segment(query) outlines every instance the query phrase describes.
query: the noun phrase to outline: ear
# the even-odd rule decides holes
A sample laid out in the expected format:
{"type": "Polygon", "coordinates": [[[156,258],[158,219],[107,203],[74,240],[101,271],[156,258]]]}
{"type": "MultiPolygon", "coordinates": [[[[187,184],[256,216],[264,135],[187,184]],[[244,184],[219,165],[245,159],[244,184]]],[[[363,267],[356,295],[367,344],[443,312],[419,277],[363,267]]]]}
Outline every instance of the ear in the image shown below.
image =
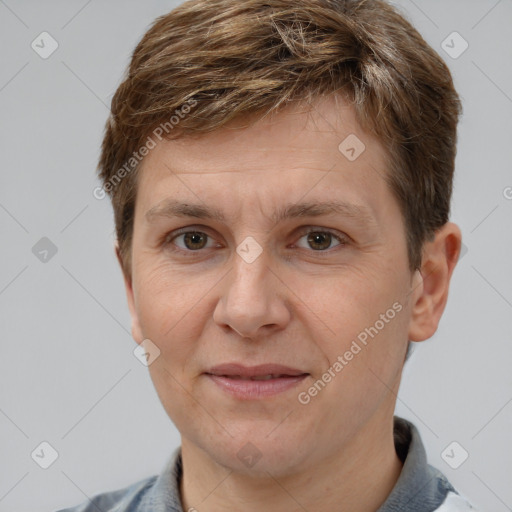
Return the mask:
{"type": "Polygon", "coordinates": [[[459,257],[462,238],[461,231],[456,224],[448,222],[436,232],[434,240],[425,243],[423,254],[421,269],[415,273],[413,281],[411,318],[409,328],[409,341],[422,341],[431,337],[436,331],[447,301],[450,280],[454,269],[459,257]]]}
{"type": "Polygon", "coordinates": [[[116,240],[115,247],[115,251],[117,259],[120,265],[123,276],[128,305],[132,322],[131,330],[133,339],[139,344],[144,340],[141,329],[135,302],[132,279],[125,271],[125,267],[123,264],[122,256],[120,251],[118,242],[116,240]]]}

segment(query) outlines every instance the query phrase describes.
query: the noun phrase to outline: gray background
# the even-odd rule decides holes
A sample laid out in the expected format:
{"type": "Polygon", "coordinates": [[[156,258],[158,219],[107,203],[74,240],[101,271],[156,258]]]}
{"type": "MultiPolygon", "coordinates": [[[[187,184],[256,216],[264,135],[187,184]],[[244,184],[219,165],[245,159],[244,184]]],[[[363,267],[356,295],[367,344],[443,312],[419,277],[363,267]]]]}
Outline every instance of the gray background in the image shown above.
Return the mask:
{"type": "MultiPolygon", "coordinates": [[[[0,0],[0,135],[1,163],[0,212],[1,254],[0,279],[0,324],[2,331],[0,370],[0,512],[50,511],[82,502],[96,493],[122,487],[160,471],[180,437],[158,401],[147,370],[133,355],[134,347],[120,270],[114,257],[112,212],[108,199],[96,200],[91,193],[96,186],[95,169],[108,106],[134,47],[155,16],[169,12],[179,1],[0,0]],[[59,458],[45,471],[30,456],[43,440],[49,442],[58,452],[59,458]],[[48,31],[60,46],[48,59],[42,59],[30,46],[42,31],[48,31]],[[42,237],[48,237],[59,251],[42,263],[31,250],[42,237]]],[[[512,371],[512,294],[511,255],[512,183],[512,0],[403,1],[397,2],[451,68],[466,109],[461,124],[452,220],[461,226],[467,251],[454,272],[449,302],[437,334],[429,341],[418,345],[406,367],[396,413],[413,421],[422,434],[431,463],[441,469],[460,491],[484,511],[512,511],[512,371]],[[446,54],[440,44],[455,30],[469,42],[468,50],[455,60],[446,54]],[[450,468],[440,454],[454,440],[470,454],[458,469],[450,468]]],[[[456,447],[455,459],[463,453],[456,447]]]]}

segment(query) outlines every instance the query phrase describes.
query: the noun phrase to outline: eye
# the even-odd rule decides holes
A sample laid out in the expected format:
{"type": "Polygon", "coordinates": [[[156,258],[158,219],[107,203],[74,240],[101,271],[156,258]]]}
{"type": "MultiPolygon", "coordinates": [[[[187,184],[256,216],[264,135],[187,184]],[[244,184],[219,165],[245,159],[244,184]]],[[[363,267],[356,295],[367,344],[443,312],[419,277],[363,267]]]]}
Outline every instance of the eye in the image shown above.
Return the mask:
{"type": "MultiPolygon", "coordinates": [[[[304,248],[310,248],[316,251],[324,251],[332,247],[331,245],[334,241],[338,241],[338,245],[346,245],[348,241],[345,237],[339,235],[327,230],[323,230],[316,228],[310,229],[299,239],[301,240],[305,238],[307,246],[302,246],[304,248]]],[[[298,248],[302,245],[298,244],[297,243],[298,248]]]]}
{"type": "MultiPolygon", "coordinates": [[[[164,241],[164,245],[173,251],[185,253],[199,252],[203,249],[210,249],[217,246],[214,240],[207,233],[197,230],[190,230],[190,228],[183,228],[183,230],[179,230],[169,234],[164,241]]],[[[327,252],[327,250],[337,246],[343,246],[348,244],[349,238],[343,234],[324,229],[310,227],[302,234],[296,246],[300,248],[311,249],[317,252],[327,252]]]]}
{"type": "MultiPolygon", "coordinates": [[[[175,234],[167,240],[167,244],[175,244],[180,250],[190,252],[213,247],[213,245],[208,246],[209,237],[206,233],[198,231],[186,231],[181,233],[175,234]],[[178,239],[182,241],[182,245],[179,243],[177,243],[178,239]]],[[[209,241],[213,244],[212,240],[209,241]]]]}

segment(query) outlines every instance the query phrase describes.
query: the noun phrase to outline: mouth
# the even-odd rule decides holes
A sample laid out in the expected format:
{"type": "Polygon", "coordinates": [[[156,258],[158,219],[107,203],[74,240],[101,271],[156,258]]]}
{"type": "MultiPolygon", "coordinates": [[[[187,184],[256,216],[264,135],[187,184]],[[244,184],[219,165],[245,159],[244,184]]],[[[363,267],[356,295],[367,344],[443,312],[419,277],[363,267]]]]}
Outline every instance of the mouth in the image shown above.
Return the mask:
{"type": "Polygon", "coordinates": [[[204,374],[216,384],[219,389],[229,395],[242,400],[251,400],[271,397],[292,389],[299,383],[305,379],[310,374],[295,368],[291,368],[282,365],[270,364],[248,367],[233,363],[213,367],[204,374]]]}
{"type": "Polygon", "coordinates": [[[209,374],[217,376],[221,377],[228,378],[235,380],[265,381],[283,378],[292,378],[297,377],[293,375],[279,374],[259,375],[250,377],[246,377],[239,375],[221,375],[209,374]]]}

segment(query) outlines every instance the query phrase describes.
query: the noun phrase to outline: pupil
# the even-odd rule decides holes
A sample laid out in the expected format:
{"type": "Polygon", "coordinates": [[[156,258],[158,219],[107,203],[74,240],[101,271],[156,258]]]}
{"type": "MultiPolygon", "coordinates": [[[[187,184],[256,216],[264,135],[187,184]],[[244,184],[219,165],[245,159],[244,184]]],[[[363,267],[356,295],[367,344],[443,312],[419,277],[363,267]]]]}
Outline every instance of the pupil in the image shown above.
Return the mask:
{"type": "Polygon", "coordinates": [[[188,249],[196,249],[199,247],[190,247],[190,244],[195,245],[199,244],[200,246],[205,244],[201,244],[202,240],[204,243],[204,238],[201,233],[194,232],[190,233],[185,234],[185,243],[188,249]]]}
{"type": "Polygon", "coordinates": [[[319,244],[322,246],[319,248],[311,247],[315,250],[319,250],[324,249],[329,247],[330,243],[330,239],[331,235],[328,233],[323,233],[325,234],[319,233],[313,233],[315,234],[310,234],[308,238],[308,243],[313,244],[319,244]],[[324,243],[322,245],[322,239],[324,243]]]}

